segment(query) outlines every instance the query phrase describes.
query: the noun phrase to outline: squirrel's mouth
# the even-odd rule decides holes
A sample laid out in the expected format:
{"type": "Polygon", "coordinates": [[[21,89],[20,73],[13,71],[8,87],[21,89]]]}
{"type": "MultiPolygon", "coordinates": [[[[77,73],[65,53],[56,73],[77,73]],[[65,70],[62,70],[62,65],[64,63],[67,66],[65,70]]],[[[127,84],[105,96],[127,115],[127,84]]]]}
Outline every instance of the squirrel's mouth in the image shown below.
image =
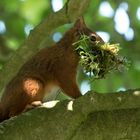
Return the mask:
{"type": "Polygon", "coordinates": [[[77,52],[80,57],[80,61],[79,62],[83,69],[86,73],[90,73],[91,76],[95,79],[105,78],[106,74],[107,74],[114,70],[118,70],[127,64],[127,60],[124,58],[118,55],[119,49],[119,44],[112,44],[106,43],[102,40],[103,41],[94,41],[96,42],[91,41],[90,37],[85,35],[81,35],[80,39],[77,42],[73,43],[74,48],[75,46],[75,51],[77,52]]]}

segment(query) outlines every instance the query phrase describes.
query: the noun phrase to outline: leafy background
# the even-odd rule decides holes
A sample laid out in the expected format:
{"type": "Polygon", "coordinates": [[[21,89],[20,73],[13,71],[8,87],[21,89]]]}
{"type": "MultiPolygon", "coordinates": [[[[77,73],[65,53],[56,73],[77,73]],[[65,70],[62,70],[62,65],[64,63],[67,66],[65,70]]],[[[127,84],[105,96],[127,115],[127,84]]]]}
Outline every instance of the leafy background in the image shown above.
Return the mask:
{"type": "MultiPolygon", "coordinates": [[[[97,91],[103,93],[129,89],[136,88],[140,87],[139,81],[140,79],[140,46],[139,48],[140,41],[139,37],[140,33],[140,0],[135,1],[129,0],[123,0],[125,1],[119,0],[91,0],[89,7],[84,16],[86,22],[88,27],[95,31],[106,41],[113,43],[120,43],[121,47],[121,54],[127,58],[131,63],[129,69],[121,72],[116,72],[109,74],[107,78],[105,79],[89,82],[88,76],[81,71],[78,80],[80,86],[83,94],[84,93],[89,90],[97,91]]],[[[20,0],[4,0],[0,2],[0,69],[2,69],[4,64],[10,59],[10,55],[16,51],[27,37],[31,29],[32,29],[44,19],[49,13],[53,11],[55,12],[62,8],[66,1],[66,0],[20,0]]],[[[50,44],[59,40],[65,32],[71,25],[67,24],[63,26],[55,29],[53,34],[49,41],[50,44]]]]}

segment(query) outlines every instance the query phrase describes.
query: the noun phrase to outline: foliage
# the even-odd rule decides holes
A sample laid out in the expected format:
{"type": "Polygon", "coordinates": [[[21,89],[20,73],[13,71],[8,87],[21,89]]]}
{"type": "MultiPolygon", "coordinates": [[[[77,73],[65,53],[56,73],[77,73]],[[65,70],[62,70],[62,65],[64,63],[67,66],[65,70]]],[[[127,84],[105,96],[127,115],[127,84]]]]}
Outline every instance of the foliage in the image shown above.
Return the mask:
{"type": "Polygon", "coordinates": [[[126,59],[122,58],[123,57],[118,56],[119,46],[119,44],[111,44],[111,45],[108,43],[101,44],[101,43],[96,41],[94,44],[90,39],[90,37],[83,34],[82,34],[77,42],[73,43],[73,44],[75,47],[76,52],[79,54],[80,58],[80,62],[79,62],[82,67],[86,73],[89,73],[91,78],[98,79],[105,78],[107,74],[113,71],[114,70],[119,70],[119,68],[123,66],[126,62],[126,59]]]}

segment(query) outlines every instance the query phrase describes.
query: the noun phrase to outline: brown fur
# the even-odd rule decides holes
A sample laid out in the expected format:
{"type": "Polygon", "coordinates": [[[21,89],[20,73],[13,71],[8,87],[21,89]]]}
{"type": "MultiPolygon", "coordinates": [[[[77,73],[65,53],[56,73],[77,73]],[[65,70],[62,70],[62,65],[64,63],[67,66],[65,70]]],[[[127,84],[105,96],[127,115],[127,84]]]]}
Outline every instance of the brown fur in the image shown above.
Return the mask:
{"type": "MultiPolygon", "coordinates": [[[[92,35],[96,37],[96,41],[102,41],[102,39],[94,32],[93,32],[87,28],[82,18],[80,18],[70,30],[66,32],[66,33],[62,39],[57,43],[53,46],[49,48],[45,48],[41,50],[34,56],[22,66],[18,73],[8,84],[1,99],[0,108],[0,121],[2,121],[11,117],[19,114],[24,111],[26,107],[30,104],[30,105],[35,102],[42,102],[44,96],[47,90],[49,91],[52,87],[56,85],[60,87],[64,92],[64,93],[73,98],[77,98],[77,97],[81,96],[81,92],[80,92],[78,87],[76,81],[77,68],[79,60],[79,56],[78,55],[74,49],[73,43],[78,40],[79,37],[81,33],[83,33],[87,35],[92,35]]],[[[94,41],[93,44],[95,43],[94,41]]]]}

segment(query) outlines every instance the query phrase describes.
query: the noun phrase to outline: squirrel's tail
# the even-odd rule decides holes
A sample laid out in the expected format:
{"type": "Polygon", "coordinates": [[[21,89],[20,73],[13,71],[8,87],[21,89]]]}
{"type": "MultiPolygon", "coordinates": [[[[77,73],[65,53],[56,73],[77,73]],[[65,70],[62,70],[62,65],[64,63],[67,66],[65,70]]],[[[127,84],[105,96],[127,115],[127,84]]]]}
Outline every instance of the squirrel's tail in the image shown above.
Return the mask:
{"type": "Polygon", "coordinates": [[[1,103],[0,101],[0,122],[4,121],[3,120],[3,113],[1,103]]]}
{"type": "Polygon", "coordinates": [[[4,112],[0,101],[0,123],[5,120],[8,118],[6,116],[5,118],[4,112]]]}

